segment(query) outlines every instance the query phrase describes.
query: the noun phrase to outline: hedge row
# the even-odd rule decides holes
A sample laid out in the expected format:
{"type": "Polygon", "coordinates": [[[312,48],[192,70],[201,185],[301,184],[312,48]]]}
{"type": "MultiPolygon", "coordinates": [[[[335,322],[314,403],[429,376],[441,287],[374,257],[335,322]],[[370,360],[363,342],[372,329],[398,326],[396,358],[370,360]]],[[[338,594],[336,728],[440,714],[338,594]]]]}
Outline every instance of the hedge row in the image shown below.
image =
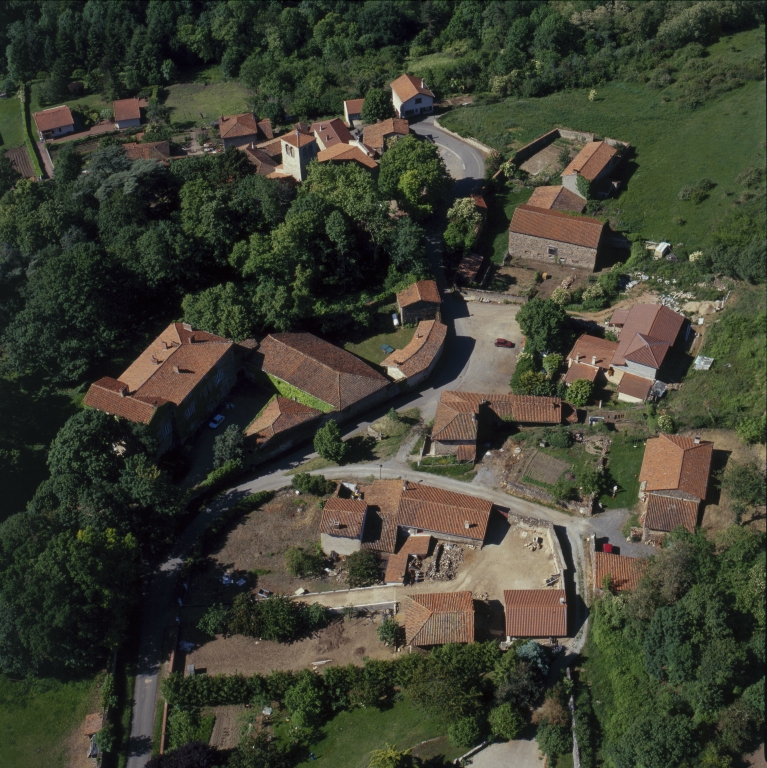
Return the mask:
{"type": "Polygon", "coordinates": [[[21,116],[24,129],[25,143],[34,169],[37,175],[41,178],[45,176],[37,151],[36,143],[33,137],[31,126],[31,117],[29,105],[29,95],[28,88],[25,84],[23,88],[23,98],[21,101],[21,116]]]}

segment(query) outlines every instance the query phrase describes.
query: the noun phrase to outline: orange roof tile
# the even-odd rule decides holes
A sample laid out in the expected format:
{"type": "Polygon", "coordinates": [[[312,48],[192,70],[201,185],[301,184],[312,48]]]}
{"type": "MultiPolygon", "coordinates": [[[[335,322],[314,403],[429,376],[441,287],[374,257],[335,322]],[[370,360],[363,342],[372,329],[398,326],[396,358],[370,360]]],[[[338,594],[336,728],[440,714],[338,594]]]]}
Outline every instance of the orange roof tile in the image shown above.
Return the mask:
{"type": "Polygon", "coordinates": [[[400,307],[407,307],[422,301],[437,304],[441,304],[441,299],[437,285],[434,280],[421,280],[412,284],[402,291],[397,294],[397,301],[400,307]]]}
{"type": "Polygon", "coordinates": [[[169,141],[159,141],[161,142],[138,143],[129,142],[122,145],[129,159],[134,160],[156,160],[160,162],[167,161],[170,157],[170,145],[169,141]]]}
{"type": "Polygon", "coordinates": [[[593,249],[597,248],[605,226],[601,221],[591,218],[580,216],[573,216],[557,211],[538,208],[523,204],[516,207],[510,226],[510,231],[514,233],[572,244],[593,249]]]}
{"type": "Polygon", "coordinates": [[[565,591],[552,589],[534,589],[532,590],[504,590],[504,597],[506,616],[506,634],[510,637],[567,637],[567,609],[565,591]]]}
{"type": "Polygon", "coordinates": [[[311,124],[310,131],[320,139],[327,149],[340,144],[347,144],[354,139],[348,128],[340,118],[335,118],[328,121],[319,121],[311,124]]]}
{"type": "Polygon", "coordinates": [[[321,416],[323,412],[276,394],[244,431],[245,436],[256,435],[257,444],[262,444],[277,435],[296,426],[321,416]]]}
{"type": "Polygon", "coordinates": [[[369,485],[360,486],[363,497],[368,505],[368,514],[363,541],[363,548],[384,552],[395,552],[397,536],[397,527],[396,516],[403,485],[400,480],[378,480],[369,485]]]}
{"type": "Polygon", "coordinates": [[[641,377],[625,372],[618,386],[617,390],[619,394],[623,394],[643,400],[647,398],[653,383],[653,380],[641,377]]]}
{"type": "Polygon", "coordinates": [[[349,115],[361,114],[364,103],[364,98],[359,99],[344,100],[344,104],[346,111],[349,115]]]}
{"type": "Polygon", "coordinates": [[[281,141],[285,142],[297,148],[300,148],[316,142],[316,140],[313,134],[308,134],[295,130],[296,131],[285,134],[280,137],[281,141]]]}
{"type": "Polygon", "coordinates": [[[644,520],[644,524],[648,530],[655,531],[671,532],[677,527],[681,526],[693,533],[697,524],[699,508],[699,502],[687,499],[653,493],[649,493],[647,500],[647,511],[644,520]]]}
{"type": "Polygon", "coordinates": [[[583,363],[572,363],[568,369],[565,378],[565,383],[570,384],[577,380],[584,379],[594,383],[599,372],[599,367],[597,366],[587,365],[583,363]]]}
{"type": "Polygon", "coordinates": [[[268,152],[261,148],[257,147],[254,143],[251,143],[237,148],[243,151],[251,162],[256,166],[256,170],[258,174],[266,176],[274,171],[278,164],[268,152]]]}
{"type": "Polygon", "coordinates": [[[401,118],[389,118],[389,119],[370,125],[365,126],[363,130],[363,142],[380,153],[384,148],[386,138],[393,135],[408,135],[410,131],[408,120],[401,118]]]}
{"type": "Polygon", "coordinates": [[[654,367],[660,366],[670,346],[674,344],[685,321],[685,317],[664,306],[653,304],[634,304],[626,316],[616,350],[611,361],[612,365],[625,365],[626,354],[633,354],[637,362],[644,360],[644,364],[654,367]],[[636,339],[638,333],[644,338],[636,339]]]}
{"type": "Polygon", "coordinates": [[[594,552],[594,586],[600,589],[605,576],[610,575],[612,589],[619,592],[627,591],[635,589],[648,564],[647,558],[633,558],[605,552],[594,552]]]}
{"type": "Polygon", "coordinates": [[[341,143],[338,143],[318,153],[317,158],[319,163],[331,161],[338,162],[352,161],[370,169],[374,169],[378,167],[378,163],[362,151],[358,146],[341,143]]]}
{"type": "Polygon", "coordinates": [[[606,369],[610,367],[611,361],[619,343],[586,334],[582,334],[577,340],[572,349],[567,355],[567,360],[577,361],[589,365],[595,365],[601,368],[606,369]],[[596,357],[595,361],[592,359],[596,357]]]}
{"type": "Polygon", "coordinates": [[[65,105],[41,111],[33,114],[34,120],[39,132],[44,132],[68,126],[74,123],[72,115],[69,107],[65,105]]]}
{"type": "Polygon", "coordinates": [[[331,405],[339,411],[388,386],[388,379],[350,353],[309,333],[276,333],[268,336],[262,341],[256,356],[264,371],[331,405]]]}
{"type": "Polygon", "coordinates": [[[114,101],[113,105],[114,121],[117,122],[133,119],[140,119],[140,107],[139,98],[133,98],[123,99],[114,101]]]}
{"type": "Polygon", "coordinates": [[[470,283],[475,282],[478,275],[484,262],[484,256],[473,252],[463,255],[455,274],[462,279],[465,283],[470,283]]]}
{"type": "Polygon", "coordinates": [[[331,497],[325,504],[320,524],[320,533],[337,537],[358,539],[362,536],[367,508],[367,503],[361,500],[353,499],[343,499],[336,497],[331,497]]]}
{"type": "Polygon", "coordinates": [[[588,180],[593,181],[604,169],[616,153],[616,149],[604,141],[596,141],[586,144],[571,162],[562,172],[562,176],[578,173],[588,180]]]}
{"type": "Polygon", "coordinates": [[[411,557],[423,558],[427,557],[433,540],[432,535],[410,535],[406,539],[399,551],[388,559],[384,579],[385,583],[404,583],[411,557]]]}
{"type": "Polygon", "coordinates": [[[639,478],[641,482],[646,482],[645,489],[648,493],[652,491],[677,491],[697,500],[703,500],[706,496],[713,452],[713,442],[703,440],[696,444],[693,438],[661,434],[658,438],[648,439],[639,478]]]}
{"type": "Polygon", "coordinates": [[[396,350],[379,364],[383,367],[395,367],[406,377],[412,377],[427,369],[442,348],[447,334],[447,326],[435,320],[420,322],[412,339],[402,350],[396,350]]]}
{"type": "Polygon", "coordinates": [[[434,98],[434,94],[425,86],[423,79],[407,74],[403,74],[389,85],[397,95],[402,103],[418,95],[425,95],[434,98]]]}
{"type": "Polygon", "coordinates": [[[528,201],[527,205],[538,208],[549,209],[561,211],[573,211],[578,213],[582,212],[586,205],[586,200],[562,186],[546,186],[544,187],[537,187],[528,201]]]}
{"type": "Polygon", "coordinates": [[[240,137],[258,134],[258,125],[254,116],[252,113],[242,113],[240,114],[221,117],[219,121],[219,131],[222,139],[240,137]]]}
{"type": "Polygon", "coordinates": [[[625,322],[629,315],[629,310],[625,309],[616,309],[613,313],[610,319],[610,324],[617,326],[623,326],[625,322]]]}
{"type": "Polygon", "coordinates": [[[453,643],[473,643],[475,638],[474,617],[474,607],[471,592],[464,592],[421,594],[410,595],[405,624],[406,644],[420,647],[453,643]]]}

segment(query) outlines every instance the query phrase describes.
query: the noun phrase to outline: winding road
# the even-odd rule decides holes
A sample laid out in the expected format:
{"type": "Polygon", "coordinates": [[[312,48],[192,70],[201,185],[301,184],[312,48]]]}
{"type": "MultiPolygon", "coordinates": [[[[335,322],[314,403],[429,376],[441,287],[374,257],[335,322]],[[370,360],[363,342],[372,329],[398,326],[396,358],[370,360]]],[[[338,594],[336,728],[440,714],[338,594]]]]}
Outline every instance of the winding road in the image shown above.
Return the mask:
{"type": "MultiPolygon", "coordinates": [[[[285,472],[312,455],[309,446],[259,468],[259,475],[241,484],[203,510],[178,539],[168,559],[156,570],[147,586],[141,620],[138,668],[136,677],[127,768],[143,768],[151,756],[152,739],[167,613],[174,602],[178,575],[184,556],[206,526],[225,509],[247,494],[263,490],[275,490],[287,484],[285,472]]],[[[400,396],[397,400],[366,415],[366,419],[349,426],[347,436],[365,428],[391,408],[418,407],[426,421],[433,417],[441,391],[447,389],[495,390],[499,383],[508,382],[509,361],[498,357],[491,340],[495,334],[510,336],[516,307],[500,305],[475,305],[470,313],[465,302],[444,303],[443,319],[449,327],[448,346],[442,362],[423,390],[400,396]],[[504,327],[510,330],[505,334],[500,332],[504,327]]],[[[508,495],[500,491],[431,474],[428,478],[429,485],[484,497],[516,513],[549,520],[555,524],[563,547],[568,570],[575,575],[575,625],[581,629],[576,642],[578,648],[585,638],[586,604],[576,596],[583,593],[579,578],[585,556],[582,539],[594,530],[591,521],[576,518],[508,495]]],[[[482,183],[485,159],[480,151],[440,129],[432,116],[412,125],[414,133],[431,137],[455,180],[455,196],[466,196],[482,183]]],[[[425,479],[423,474],[411,472],[401,455],[381,464],[361,464],[322,470],[323,475],[334,478],[374,475],[418,481],[425,479]]],[[[429,235],[429,254],[440,289],[445,289],[438,232],[429,235]]]]}

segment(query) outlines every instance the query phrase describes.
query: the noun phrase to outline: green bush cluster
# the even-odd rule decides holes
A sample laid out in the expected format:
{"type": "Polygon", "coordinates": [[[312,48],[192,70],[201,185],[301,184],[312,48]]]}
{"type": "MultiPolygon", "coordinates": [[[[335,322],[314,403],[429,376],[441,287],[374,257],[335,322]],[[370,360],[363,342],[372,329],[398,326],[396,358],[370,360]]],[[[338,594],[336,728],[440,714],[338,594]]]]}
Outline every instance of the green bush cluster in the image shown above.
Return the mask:
{"type": "Polygon", "coordinates": [[[324,496],[333,492],[337,483],[330,480],[326,480],[323,475],[312,475],[308,473],[297,473],[291,480],[292,487],[301,492],[317,496],[324,496]]]}

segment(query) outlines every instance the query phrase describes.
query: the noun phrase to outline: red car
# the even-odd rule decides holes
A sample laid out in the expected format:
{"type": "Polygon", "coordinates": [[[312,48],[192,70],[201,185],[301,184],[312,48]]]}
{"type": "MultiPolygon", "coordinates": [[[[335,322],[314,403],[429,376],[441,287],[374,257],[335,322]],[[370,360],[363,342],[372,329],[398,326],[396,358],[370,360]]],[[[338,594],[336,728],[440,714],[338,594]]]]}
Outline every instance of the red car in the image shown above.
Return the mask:
{"type": "Polygon", "coordinates": [[[513,348],[514,344],[513,342],[502,338],[497,338],[494,343],[494,346],[498,347],[513,348]]]}

